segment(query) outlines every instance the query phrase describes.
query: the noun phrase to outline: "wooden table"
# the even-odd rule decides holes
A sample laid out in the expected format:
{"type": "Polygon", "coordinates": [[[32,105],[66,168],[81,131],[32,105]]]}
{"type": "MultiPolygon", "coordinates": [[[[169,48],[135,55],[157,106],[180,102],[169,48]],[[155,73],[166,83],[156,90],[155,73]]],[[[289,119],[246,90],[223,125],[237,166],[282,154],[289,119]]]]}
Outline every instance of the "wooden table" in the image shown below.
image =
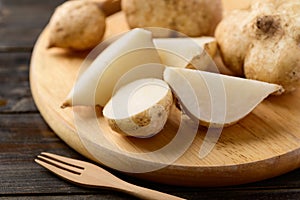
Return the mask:
{"type": "MultiPolygon", "coordinates": [[[[56,6],[63,2],[63,0],[0,0],[0,83],[1,87],[0,92],[0,197],[9,197],[13,199],[37,199],[41,198],[50,199],[79,199],[83,198],[96,199],[132,199],[132,197],[117,192],[101,189],[87,189],[75,186],[58,178],[43,168],[36,164],[33,160],[40,152],[45,151],[85,160],[82,156],[75,152],[62,141],[55,134],[47,125],[36,108],[30,92],[29,80],[29,66],[32,49],[38,36],[48,21],[56,6]]],[[[162,185],[135,179],[131,177],[126,176],[115,171],[109,170],[113,173],[127,181],[143,186],[183,197],[189,199],[300,199],[300,170],[296,170],[282,176],[259,182],[240,186],[236,186],[216,188],[186,188],[162,185]]]]}

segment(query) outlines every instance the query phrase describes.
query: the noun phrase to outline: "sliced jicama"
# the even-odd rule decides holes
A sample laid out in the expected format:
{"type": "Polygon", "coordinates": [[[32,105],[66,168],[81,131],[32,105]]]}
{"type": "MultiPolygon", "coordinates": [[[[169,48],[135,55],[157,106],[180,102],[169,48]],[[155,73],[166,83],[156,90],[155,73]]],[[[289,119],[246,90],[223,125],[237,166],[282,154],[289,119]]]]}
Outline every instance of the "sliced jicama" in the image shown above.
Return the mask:
{"type": "Polygon", "coordinates": [[[262,101],[270,94],[283,89],[281,86],[274,84],[252,80],[218,74],[196,70],[177,68],[173,68],[167,67],[164,72],[164,79],[170,86],[178,98],[180,103],[185,111],[192,117],[198,119],[202,125],[214,127],[228,126],[236,122],[244,117],[248,114],[262,101]]]}
{"type": "Polygon", "coordinates": [[[103,115],[112,129],[118,133],[136,137],[149,137],[154,135],[161,131],[166,123],[173,100],[171,90],[165,81],[158,79],[141,79],[132,82],[120,88],[113,96],[103,109],[103,115]]]}
{"type": "MultiPolygon", "coordinates": [[[[105,49],[92,63],[86,71],[81,75],[66,99],[62,106],[63,107],[78,105],[97,105],[104,106],[108,101],[111,98],[115,85],[123,75],[134,68],[145,64],[156,63],[161,63],[160,58],[153,44],[151,32],[138,28],[132,30],[125,34],[105,49]]],[[[162,77],[162,74],[157,74],[154,78],[158,77],[158,78],[162,77]]]]}
{"type": "Polygon", "coordinates": [[[197,38],[157,38],[153,40],[156,47],[161,58],[163,64],[170,66],[178,67],[183,68],[194,68],[202,70],[206,70],[216,52],[217,48],[217,44],[215,38],[211,37],[199,37],[197,38]]]}

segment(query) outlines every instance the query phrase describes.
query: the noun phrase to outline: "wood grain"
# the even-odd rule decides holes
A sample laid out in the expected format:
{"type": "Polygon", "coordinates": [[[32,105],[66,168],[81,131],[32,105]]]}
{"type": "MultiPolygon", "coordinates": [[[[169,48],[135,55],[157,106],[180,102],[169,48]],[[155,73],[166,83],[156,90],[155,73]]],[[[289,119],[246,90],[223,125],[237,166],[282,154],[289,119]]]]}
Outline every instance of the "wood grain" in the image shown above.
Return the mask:
{"type": "Polygon", "coordinates": [[[0,91],[0,113],[9,113],[32,112],[36,112],[37,110],[32,98],[29,83],[28,72],[29,74],[29,65],[31,53],[0,53],[0,82],[1,86],[0,91]]]}
{"type": "Polygon", "coordinates": [[[55,7],[64,2],[65,0],[46,1],[24,0],[1,0],[0,5],[0,52],[9,51],[28,51],[32,50],[32,48],[39,34],[43,28],[46,24],[55,7]]]}
{"type": "MultiPolygon", "coordinates": [[[[132,199],[132,197],[126,196],[120,193],[103,190],[96,190],[80,188],[59,179],[33,162],[36,155],[43,151],[48,151],[79,159],[85,159],[69,149],[46,125],[39,114],[0,114],[0,134],[1,138],[0,143],[0,177],[0,193],[2,198],[9,197],[12,199],[70,199],[78,198],[99,199],[132,199]]],[[[284,176],[253,184],[232,187],[220,188],[189,188],[168,186],[159,184],[150,183],[125,176],[119,173],[113,173],[125,180],[129,181],[136,184],[184,197],[188,199],[221,199],[267,199],[271,198],[278,199],[295,199],[299,196],[300,174],[300,170],[287,174],[284,176]]]]}
{"type": "MultiPolygon", "coordinates": [[[[29,62],[34,42],[39,32],[46,23],[49,16],[53,10],[51,4],[59,4],[62,0],[3,0],[5,9],[10,11],[9,15],[4,17],[11,22],[6,26],[1,26],[0,31],[2,35],[0,43],[9,43],[13,46],[1,46],[0,61],[0,79],[1,83],[0,94],[7,102],[12,102],[1,107],[1,99],[0,103],[0,178],[0,193],[1,199],[22,199],[20,200],[37,199],[104,199],[132,199],[132,197],[123,195],[123,194],[106,190],[95,190],[78,187],[59,179],[33,162],[36,155],[43,151],[47,151],[79,159],[85,159],[70,148],[54,134],[41,117],[37,109],[30,109],[32,104],[23,104],[27,109],[27,111],[12,110],[14,103],[24,98],[32,98],[29,89],[28,76],[29,62]],[[32,20],[27,24],[28,19],[36,17],[36,13],[40,13],[39,19],[32,20]],[[13,27],[18,27],[22,32],[12,32],[13,27]],[[24,32],[27,31],[26,38],[21,37],[24,32]],[[30,14],[33,17],[23,17],[30,14]],[[25,51],[28,53],[19,53],[25,51]],[[27,2],[28,6],[24,6],[27,2]]],[[[293,199],[298,200],[300,195],[300,170],[298,169],[284,175],[263,181],[257,182],[251,184],[227,187],[207,188],[191,187],[177,187],[154,183],[141,180],[110,170],[118,176],[132,183],[146,187],[163,191],[175,195],[184,197],[190,200],[205,199],[209,200],[220,199],[242,199],[247,200],[258,199],[262,200],[271,199],[293,199]]],[[[4,13],[0,13],[0,22],[2,18],[4,13]]]]}
{"type": "MultiPolygon", "coordinates": [[[[299,121],[300,109],[298,99],[300,95],[299,91],[288,95],[277,97],[270,97],[257,107],[252,113],[235,125],[223,130],[220,138],[212,152],[202,159],[198,157],[199,148],[203,142],[206,129],[200,128],[196,137],[188,151],[174,163],[160,170],[147,173],[139,173],[134,175],[141,178],[164,183],[191,186],[214,186],[239,184],[261,180],[285,173],[300,166],[299,147],[300,132],[299,121]]],[[[142,156],[137,159],[110,149],[106,150],[101,142],[97,142],[97,148],[93,148],[92,151],[99,150],[97,159],[89,151],[85,147],[77,133],[73,116],[74,111],[85,115],[84,123],[89,123],[89,116],[93,115],[93,109],[87,108],[80,108],[61,110],[59,106],[71,88],[76,78],[80,66],[86,54],[75,54],[59,49],[46,50],[47,36],[47,30],[45,30],[36,44],[31,63],[31,86],[35,101],[43,116],[56,133],[68,144],[80,153],[101,163],[105,162],[111,168],[118,169],[122,158],[127,159],[134,166],[142,163],[146,165],[154,162],[148,157],[142,156]]],[[[178,112],[174,111],[162,133],[152,138],[144,140],[122,137],[112,132],[100,115],[99,121],[100,125],[105,130],[105,134],[110,141],[123,148],[124,152],[129,151],[137,153],[142,153],[156,150],[168,143],[174,136],[178,120],[178,112]]],[[[114,35],[127,29],[123,14],[119,13],[111,17],[108,26],[108,35],[114,35]]],[[[99,132],[97,128],[89,126],[87,134],[93,134],[95,138],[99,132]]],[[[161,160],[165,159],[162,154],[161,160]]]]}

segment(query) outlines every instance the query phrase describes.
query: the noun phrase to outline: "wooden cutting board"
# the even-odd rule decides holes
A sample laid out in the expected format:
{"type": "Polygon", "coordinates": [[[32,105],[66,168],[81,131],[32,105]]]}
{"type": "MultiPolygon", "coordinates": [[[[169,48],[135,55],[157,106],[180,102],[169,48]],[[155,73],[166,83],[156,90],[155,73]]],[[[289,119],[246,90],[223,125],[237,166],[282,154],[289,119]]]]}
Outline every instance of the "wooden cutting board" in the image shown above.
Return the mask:
{"type": "MultiPolygon", "coordinates": [[[[265,179],[279,175],[300,167],[300,91],[281,96],[268,98],[246,117],[237,124],[222,130],[221,136],[212,150],[202,158],[198,155],[208,130],[201,126],[192,142],[180,157],[171,164],[168,159],[174,152],[161,150],[175,139],[181,117],[179,110],[173,109],[165,129],[157,135],[148,139],[137,139],[119,136],[108,127],[101,114],[95,115],[95,109],[87,107],[81,107],[61,109],[60,106],[76,80],[81,65],[88,52],[82,53],[76,53],[56,48],[52,49],[47,49],[48,34],[47,27],[40,36],[35,46],[31,61],[30,80],[33,97],[43,117],[60,138],[77,151],[85,156],[111,168],[116,169],[140,178],[163,183],[190,186],[215,186],[241,184],[265,179]],[[133,173],[135,168],[139,170],[145,169],[144,173],[133,173]],[[91,122],[96,119],[99,125],[95,127],[91,122]],[[131,167],[132,171],[123,170],[124,166],[131,167]],[[113,144],[114,148],[107,147],[107,143],[113,144]],[[158,166],[162,166],[153,171],[158,166]]],[[[123,13],[118,13],[108,19],[106,37],[128,30],[123,13]]],[[[181,135],[184,140],[191,135],[188,131],[181,135]]],[[[206,145],[213,141],[207,140],[206,145]]],[[[178,145],[178,149],[185,147],[178,145]]]]}

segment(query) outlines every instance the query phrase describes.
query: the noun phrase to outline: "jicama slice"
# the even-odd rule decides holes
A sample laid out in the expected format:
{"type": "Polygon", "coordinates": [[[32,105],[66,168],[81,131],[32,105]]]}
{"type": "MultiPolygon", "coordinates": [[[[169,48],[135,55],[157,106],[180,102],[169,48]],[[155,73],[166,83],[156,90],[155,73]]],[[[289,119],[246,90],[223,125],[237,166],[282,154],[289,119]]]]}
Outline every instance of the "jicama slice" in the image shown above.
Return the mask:
{"type": "Polygon", "coordinates": [[[248,114],[262,101],[270,94],[282,89],[282,87],[278,85],[259,81],[246,79],[224,75],[197,70],[179,68],[173,67],[175,68],[167,67],[164,72],[164,79],[170,86],[178,98],[180,103],[185,111],[191,116],[199,120],[202,125],[214,127],[219,127],[231,125],[244,117],[248,114]]]}
{"type": "Polygon", "coordinates": [[[112,129],[121,134],[137,137],[149,137],[155,135],[163,129],[168,117],[170,108],[173,102],[172,92],[167,83],[162,80],[149,78],[150,79],[142,79],[134,81],[120,88],[113,96],[104,108],[103,111],[103,115],[112,129]]]}
{"type": "MultiPolygon", "coordinates": [[[[98,105],[103,106],[108,102],[111,97],[116,84],[123,75],[134,68],[145,64],[156,63],[161,63],[160,58],[153,44],[151,32],[143,29],[138,28],[132,30],[125,34],[109,46],[99,55],[79,78],[70,92],[62,106],[63,107],[78,105],[98,105]]],[[[162,74],[157,74],[158,78],[162,78],[162,74]]]]}

